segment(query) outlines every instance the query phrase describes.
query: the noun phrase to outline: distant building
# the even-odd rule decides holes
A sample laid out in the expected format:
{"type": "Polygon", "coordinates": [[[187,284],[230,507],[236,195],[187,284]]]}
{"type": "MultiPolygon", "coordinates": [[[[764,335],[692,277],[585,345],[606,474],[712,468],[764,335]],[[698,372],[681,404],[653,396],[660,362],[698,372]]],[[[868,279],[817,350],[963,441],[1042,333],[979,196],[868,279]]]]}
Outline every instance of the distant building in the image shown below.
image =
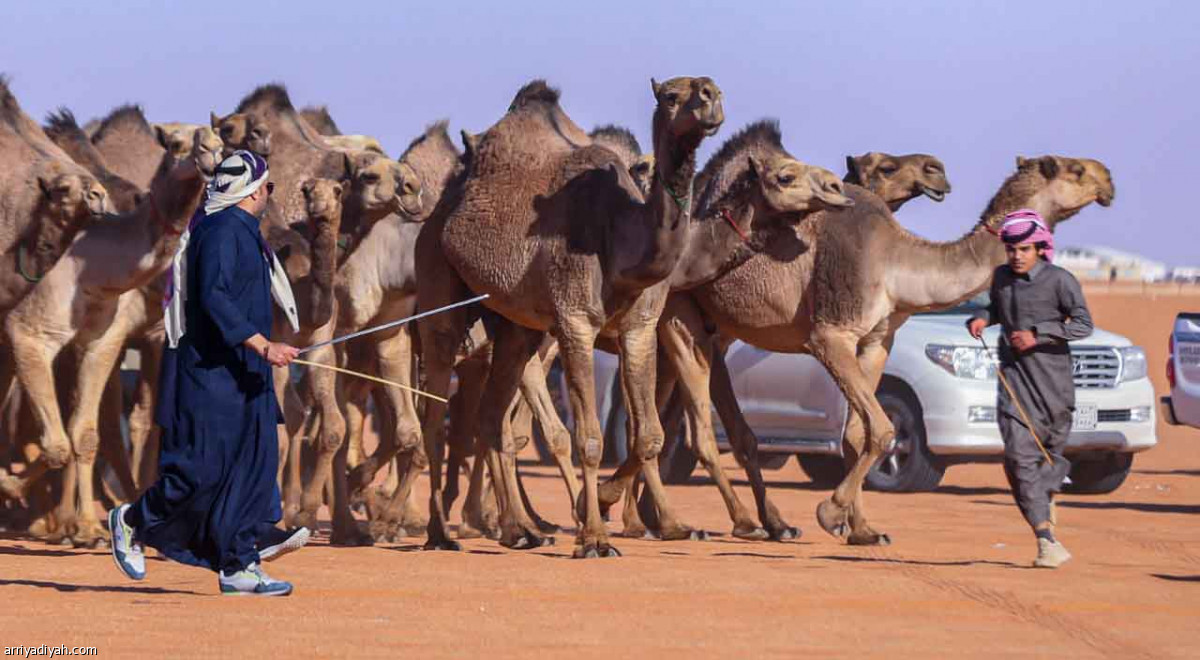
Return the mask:
{"type": "Polygon", "coordinates": [[[1170,280],[1182,282],[1200,282],[1200,267],[1177,267],[1172,269],[1170,280]]]}
{"type": "Polygon", "coordinates": [[[1148,259],[1139,255],[1102,246],[1068,247],[1056,249],[1055,264],[1071,271],[1079,280],[1089,280],[1153,282],[1167,280],[1169,271],[1166,264],[1148,259]]]}

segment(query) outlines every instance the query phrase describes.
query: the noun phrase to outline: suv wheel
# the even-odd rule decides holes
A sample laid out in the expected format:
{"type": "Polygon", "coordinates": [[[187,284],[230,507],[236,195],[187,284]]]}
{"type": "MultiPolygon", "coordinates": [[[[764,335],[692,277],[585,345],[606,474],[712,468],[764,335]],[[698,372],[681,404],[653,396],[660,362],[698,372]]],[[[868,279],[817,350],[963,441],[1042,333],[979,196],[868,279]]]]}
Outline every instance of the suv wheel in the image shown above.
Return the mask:
{"type": "Polygon", "coordinates": [[[892,447],[872,468],[866,478],[867,485],[874,490],[890,492],[917,492],[935,490],[943,476],[946,467],[927,450],[923,411],[913,395],[897,387],[884,386],[877,394],[877,399],[895,428],[896,436],[892,447]]]}
{"type": "Polygon", "coordinates": [[[1070,483],[1064,484],[1063,490],[1068,493],[1083,494],[1104,494],[1113,492],[1123,484],[1131,470],[1134,455],[1127,453],[1110,453],[1101,457],[1086,460],[1071,459],[1070,483]]]}

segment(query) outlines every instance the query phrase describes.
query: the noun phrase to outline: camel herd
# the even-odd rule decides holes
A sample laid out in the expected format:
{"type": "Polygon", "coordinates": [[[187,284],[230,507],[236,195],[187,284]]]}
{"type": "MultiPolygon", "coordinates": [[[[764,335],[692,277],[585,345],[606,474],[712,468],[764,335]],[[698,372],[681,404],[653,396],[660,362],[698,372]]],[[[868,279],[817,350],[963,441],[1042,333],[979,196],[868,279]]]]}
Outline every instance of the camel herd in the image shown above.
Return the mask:
{"type": "Polygon", "coordinates": [[[268,158],[277,192],[262,220],[263,232],[290,275],[299,309],[298,332],[276,314],[275,338],[301,347],[482,294],[487,300],[306,354],[306,360],[372,375],[449,399],[448,403],[322,368],[277,370],[275,386],[287,418],[279,433],[284,524],[315,527],[318,509],[328,504],[334,544],[363,545],[424,532],[428,549],[458,549],[456,539],[487,535],[516,550],[553,543],[553,526],[538,517],[522,486],[515,455],[536,423],[561,472],[578,529],[576,557],[618,556],[604,522],[612,505],[623,501],[623,534],[673,540],[700,536],[673,511],[656,462],[668,429],[683,436],[721,491],[737,538],[787,540],[799,534],[767,496],[753,431],[741,417],[723,351],[735,338],[770,351],[812,354],[828,369],[850,403],[844,447],[852,469],[816,513],[822,529],[855,545],[890,542],[867,518],[862,485],[869,467],[888,450],[895,431],[874,396],[895,331],[913,313],[950,307],[983,290],[1005,254],[994,234],[1005,212],[1031,207],[1055,225],[1093,202],[1108,206],[1115,195],[1109,170],[1097,160],[1056,156],[1022,159],[962,238],[939,244],[911,235],[892,214],[920,195],[940,202],[951,190],[942,163],[932,156],[874,153],[848,158],[845,178],[797,160],[784,149],[778,122],[760,121],[741,129],[698,169],[697,150],[724,124],[723,92],[709,77],[652,81],[654,110],[649,154],[626,129],[609,126],[585,133],[560,107],[559,92],[539,79],[522,87],[498,121],[480,135],[463,132],[461,151],[440,121],[431,125],[394,161],[372,137],[342,135],[324,108],[295,109],[283,86],[264,85],[208,125],[150,124],[137,106],[119,107],[102,120],[81,127],[67,109],[53,113],[42,127],[23,112],[5,81],[0,80],[0,385],[5,394],[0,450],[0,525],[52,542],[92,545],[107,538],[96,509],[129,500],[155,478],[157,435],[152,422],[162,345],[164,273],[221,155],[247,148],[268,158]],[[605,481],[598,474],[605,441],[598,417],[592,359],[596,349],[617,354],[628,420],[629,458],[605,481]],[[719,464],[712,419],[714,405],[755,496],[754,514],[739,499],[719,464]],[[574,428],[565,428],[546,383],[554,361],[561,362],[574,428]],[[141,357],[137,383],[127,392],[118,368],[127,347],[141,357]],[[379,445],[368,455],[362,441],[370,403],[379,421],[379,445]],[[412,498],[414,480],[428,468],[431,489],[427,510],[412,498]],[[461,520],[453,534],[447,515],[469,473],[461,520]]]}

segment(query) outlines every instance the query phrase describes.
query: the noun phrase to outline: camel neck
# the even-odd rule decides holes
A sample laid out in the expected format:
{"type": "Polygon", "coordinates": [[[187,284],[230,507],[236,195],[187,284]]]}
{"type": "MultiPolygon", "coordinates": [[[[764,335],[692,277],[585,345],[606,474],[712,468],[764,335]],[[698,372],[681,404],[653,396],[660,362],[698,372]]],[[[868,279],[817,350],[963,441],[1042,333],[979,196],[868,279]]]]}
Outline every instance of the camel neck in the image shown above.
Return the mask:
{"type": "Polygon", "coordinates": [[[760,212],[754,203],[738,192],[726,196],[710,207],[699,211],[700,215],[689,224],[686,248],[683,255],[671,276],[671,287],[673,291],[688,290],[712,281],[741,264],[763,248],[765,239],[764,233],[754,227],[760,212]]]}
{"type": "Polygon", "coordinates": [[[310,305],[303,323],[312,328],[324,326],[333,316],[334,284],[338,261],[338,218],[319,218],[310,224],[313,230],[313,237],[311,243],[311,262],[310,279],[312,283],[310,305]]]}
{"type": "MultiPolygon", "coordinates": [[[[637,218],[632,224],[641,228],[646,247],[635,264],[620,271],[620,280],[632,288],[646,288],[670,276],[685,251],[692,204],[692,183],[695,173],[695,153],[700,139],[672,139],[665,135],[656,137],[656,170],[646,204],[637,206],[634,212],[637,218]]],[[[626,219],[618,218],[614,222],[621,224],[626,219]]]]}

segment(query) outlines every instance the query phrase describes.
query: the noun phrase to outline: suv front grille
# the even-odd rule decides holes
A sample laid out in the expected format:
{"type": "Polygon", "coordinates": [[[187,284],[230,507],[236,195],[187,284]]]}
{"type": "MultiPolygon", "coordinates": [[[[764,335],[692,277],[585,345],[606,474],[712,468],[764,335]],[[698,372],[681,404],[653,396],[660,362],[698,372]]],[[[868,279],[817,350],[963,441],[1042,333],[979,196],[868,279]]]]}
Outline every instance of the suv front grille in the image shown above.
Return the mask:
{"type": "Polygon", "coordinates": [[[1108,347],[1090,347],[1082,346],[1071,348],[1074,384],[1077,388],[1084,389],[1115,388],[1121,369],[1120,357],[1115,349],[1108,347]]]}
{"type": "Polygon", "coordinates": [[[1125,409],[1102,409],[1098,411],[1097,422],[1127,422],[1131,421],[1131,410],[1127,408],[1125,409]]]}

